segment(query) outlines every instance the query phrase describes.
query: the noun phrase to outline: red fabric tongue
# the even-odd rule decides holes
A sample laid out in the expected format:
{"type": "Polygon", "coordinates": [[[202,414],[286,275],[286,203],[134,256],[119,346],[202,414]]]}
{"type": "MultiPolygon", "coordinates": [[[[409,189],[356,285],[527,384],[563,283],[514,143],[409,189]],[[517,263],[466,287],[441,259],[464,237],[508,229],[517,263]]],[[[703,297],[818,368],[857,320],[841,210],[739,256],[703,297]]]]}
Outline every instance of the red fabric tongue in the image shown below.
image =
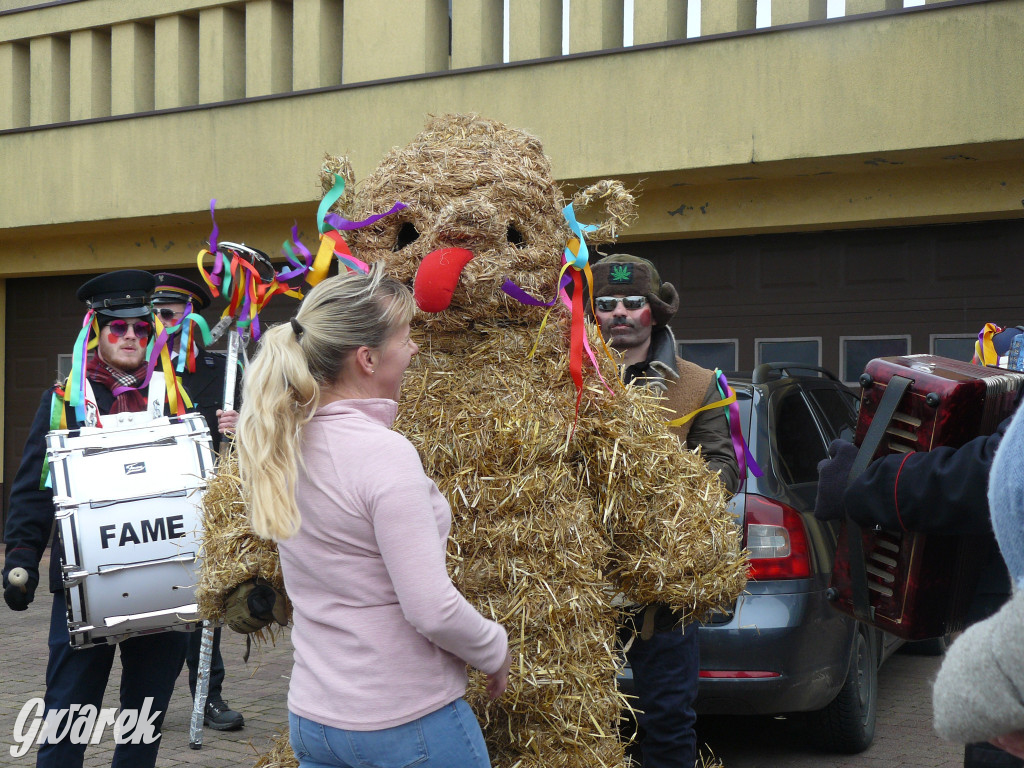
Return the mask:
{"type": "Polygon", "coordinates": [[[418,268],[414,283],[414,296],[416,304],[422,311],[436,313],[445,310],[451,302],[452,296],[462,271],[474,256],[474,252],[461,248],[444,248],[429,253],[423,260],[418,268]]]}

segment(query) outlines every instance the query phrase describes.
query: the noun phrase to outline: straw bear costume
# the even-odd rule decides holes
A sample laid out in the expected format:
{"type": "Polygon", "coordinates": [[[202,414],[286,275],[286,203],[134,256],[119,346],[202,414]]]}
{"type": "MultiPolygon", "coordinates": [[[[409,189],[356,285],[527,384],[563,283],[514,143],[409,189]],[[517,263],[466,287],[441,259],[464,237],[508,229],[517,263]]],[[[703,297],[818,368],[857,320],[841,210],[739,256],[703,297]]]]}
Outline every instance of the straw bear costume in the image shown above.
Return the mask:
{"type": "MultiPolygon", "coordinates": [[[[574,195],[574,210],[605,209],[600,227],[571,226],[539,139],[471,114],[437,117],[406,147],[393,149],[367,178],[356,185],[347,158],[327,157],[320,179],[325,193],[343,176],[348,186],[332,210],[353,221],[385,213],[399,200],[406,208],[344,235],[356,259],[384,263],[387,273],[413,287],[420,309],[411,326],[420,351],[405,374],[396,427],[419,451],[426,472],[451,504],[453,519],[448,561],[454,584],[477,609],[508,628],[513,661],[506,693],[495,702],[487,699],[484,676],[472,671],[466,698],[480,720],[493,766],[610,768],[627,765],[616,725],[626,702],[616,689],[618,601],[664,602],[693,619],[734,601],[745,584],[747,563],[722,484],[700,456],[682,449],[667,425],[660,398],[642,387],[624,388],[593,327],[582,320],[583,273],[566,275],[577,287],[574,313],[557,301],[564,248],[580,233],[592,244],[611,241],[636,213],[632,196],[617,182],[601,181],[574,195]]],[[[227,502],[216,522],[232,545],[208,549],[201,591],[210,616],[222,615],[223,595],[256,575],[280,586],[280,570],[273,545],[242,533],[236,500],[227,502]]],[[[286,732],[257,766],[295,765],[286,732]]]]}
{"type": "MultiPolygon", "coordinates": [[[[369,263],[383,261],[389,274],[413,287],[420,310],[411,325],[421,351],[406,374],[396,427],[411,440],[454,512],[449,564],[455,584],[475,606],[509,628],[513,661],[508,692],[495,702],[487,700],[482,676],[473,677],[466,697],[481,720],[494,766],[621,766],[626,763],[615,726],[624,703],[615,686],[616,591],[638,603],[663,602],[696,617],[735,599],[745,582],[746,565],[719,479],[697,455],[681,450],[655,394],[619,385],[615,364],[605,356],[594,326],[584,328],[580,301],[573,316],[558,300],[542,331],[547,309],[510,296],[510,283],[544,304],[557,296],[563,250],[574,234],[539,140],[525,133],[473,115],[435,117],[407,147],[393,149],[367,179],[340,199],[335,209],[349,219],[364,219],[402,201],[406,209],[346,235],[354,255],[369,263]],[[573,324],[577,351],[584,331],[602,376],[583,352],[582,388],[573,384],[573,324]]],[[[632,198],[619,182],[602,181],[575,195],[575,212],[605,206],[604,223],[585,232],[589,243],[609,242],[636,213],[632,198]]],[[[353,181],[345,159],[328,158],[322,177],[325,191],[333,185],[335,171],[353,181]]]]}

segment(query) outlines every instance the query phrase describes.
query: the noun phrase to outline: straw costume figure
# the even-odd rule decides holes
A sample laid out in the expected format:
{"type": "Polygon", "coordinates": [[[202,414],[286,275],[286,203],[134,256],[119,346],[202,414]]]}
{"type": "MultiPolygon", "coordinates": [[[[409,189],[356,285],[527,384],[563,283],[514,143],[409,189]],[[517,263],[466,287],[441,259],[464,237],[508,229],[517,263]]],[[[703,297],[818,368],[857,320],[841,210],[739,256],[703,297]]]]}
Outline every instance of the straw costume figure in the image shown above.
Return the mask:
{"type": "Polygon", "coordinates": [[[413,287],[419,309],[412,331],[422,350],[407,372],[396,426],[419,448],[426,471],[449,500],[454,514],[450,552],[455,584],[477,607],[509,628],[513,660],[508,693],[489,702],[482,677],[472,679],[467,698],[481,720],[494,766],[623,766],[626,761],[616,725],[625,702],[616,689],[616,592],[639,604],[662,601],[697,619],[734,600],[745,584],[746,564],[720,481],[699,456],[683,449],[664,424],[667,415],[647,390],[624,388],[595,328],[583,320],[586,243],[610,242],[635,214],[635,202],[619,182],[601,181],[574,195],[572,208],[566,207],[538,138],[472,114],[435,117],[407,147],[393,149],[355,191],[347,159],[327,157],[321,179],[326,194],[344,176],[351,186],[334,207],[348,219],[368,219],[401,200],[406,208],[346,234],[353,255],[367,262],[384,262],[389,273],[413,287]],[[574,213],[600,207],[605,220],[598,226],[577,223],[574,213]],[[563,251],[577,264],[563,270],[563,251]],[[559,287],[572,282],[573,298],[559,287]]]}

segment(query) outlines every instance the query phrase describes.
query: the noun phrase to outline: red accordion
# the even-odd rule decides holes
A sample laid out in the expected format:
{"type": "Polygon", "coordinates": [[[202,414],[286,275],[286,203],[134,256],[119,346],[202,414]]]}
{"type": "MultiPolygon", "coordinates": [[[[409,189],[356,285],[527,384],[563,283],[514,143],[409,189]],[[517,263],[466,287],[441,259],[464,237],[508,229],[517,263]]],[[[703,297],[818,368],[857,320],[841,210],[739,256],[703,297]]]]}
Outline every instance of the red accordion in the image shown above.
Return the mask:
{"type": "MultiPolygon", "coordinates": [[[[963,628],[966,613],[990,547],[990,537],[933,535],[864,530],[847,518],[841,527],[831,583],[835,608],[908,641],[939,637],[963,628]],[[859,532],[863,554],[853,538],[859,532]]],[[[1017,391],[1024,386],[1024,374],[979,366],[929,354],[872,359],[861,378],[863,389],[855,442],[865,451],[871,448],[864,442],[877,443],[871,459],[888,454],[927,451],[938,446],[958,447],[978,436],[992,434],[1000,422],[1011,415],[1017,391]]]]}

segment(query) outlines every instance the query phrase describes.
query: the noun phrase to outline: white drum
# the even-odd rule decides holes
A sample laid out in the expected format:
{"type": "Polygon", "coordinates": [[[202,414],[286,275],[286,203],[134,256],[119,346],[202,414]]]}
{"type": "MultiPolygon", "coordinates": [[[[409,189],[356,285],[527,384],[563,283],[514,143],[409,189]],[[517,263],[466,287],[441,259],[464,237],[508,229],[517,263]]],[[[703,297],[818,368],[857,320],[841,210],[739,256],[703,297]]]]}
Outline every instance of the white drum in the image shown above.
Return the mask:
{"type": "Polygon", "coordinates": [[[208,479],[213,475],[215,458],[207,425],[201,414],[149,420],[144,414],[118,414],[104,417],[105,427],[50,431],[46,437],[57,522],[70,638],[74,648],[113,643],[135,635],[174,630],[192,630],[201,623],[194,595],[202,534],[202,498],[208,479]]]}

